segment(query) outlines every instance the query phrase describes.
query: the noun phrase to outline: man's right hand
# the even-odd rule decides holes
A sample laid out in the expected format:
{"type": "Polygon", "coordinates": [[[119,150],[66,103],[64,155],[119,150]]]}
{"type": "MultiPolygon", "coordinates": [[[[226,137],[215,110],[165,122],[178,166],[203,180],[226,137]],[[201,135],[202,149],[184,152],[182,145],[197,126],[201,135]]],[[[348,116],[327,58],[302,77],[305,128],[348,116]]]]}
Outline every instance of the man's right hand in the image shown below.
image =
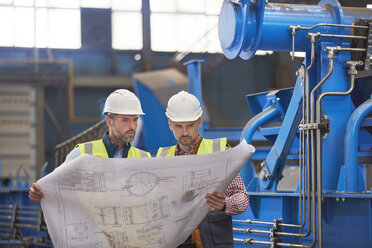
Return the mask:
{"type": "Polygon", "coordinates": [[[31,187],[30,188],[29,195],[29,199],[32,201],[36,202],[40,202],[43,197],[43,193],[40,191],[40,187],[37,183],[33,183],[31,187]]]}

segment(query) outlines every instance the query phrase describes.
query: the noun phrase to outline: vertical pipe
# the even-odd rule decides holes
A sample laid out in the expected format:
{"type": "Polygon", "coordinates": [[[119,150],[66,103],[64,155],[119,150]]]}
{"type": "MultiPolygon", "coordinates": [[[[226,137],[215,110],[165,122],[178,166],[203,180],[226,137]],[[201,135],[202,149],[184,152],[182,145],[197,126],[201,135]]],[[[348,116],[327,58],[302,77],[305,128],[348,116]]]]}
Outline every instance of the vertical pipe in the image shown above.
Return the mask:
{"type": "MultiPolygon", "coordinates": [[[[333,63],[334,55],[333,50],[330,50],[328,55],[329,61],[329,71],[313,89],[310,96],[310,103],[311,113],[310,117],[311,119],[310,123],[314,123],[314,96],[316,92],[321,86],[331,75],[333,71],[333,63]]],[[[312,191],[313,205],[313,238],[315,235],[315,202],[315,159],[314,148],[315,150],[314,143],[314,130],[311,130],[310,134],[311,142],[311,155],[312,177],[312,187],[313,193],[312,191]]],[[[322,248],[321,239],[321,230],[319,230],[319,226],[321,228],[318,223],[318,248],[322,248]]],[[[319,201],[318,204],[318,220],[319,222],[319,211],[321,211],[319,208],[319,201]]],[[[321,192],[322,191],[318,192],[318,202],[319,200],[319,196],[321,192]]]]}
{"type": "Polygon", "coordinates": [[[154,63],[153,58],[153,52],[151,49],[151,38],[150,17],[150,12],[151,14],[150,7],[150,0],[142,0],[142,7],[141,11],[142,21],[142,31],[143,41],[142,58],[143,58],[142,62],[143,62],[145,66],[145,70],[148,71],[152,70],[153,64],[154,63]]]}
{"type": "MultiPolygon", "coordinates": [[[[204,112],[205,114],[204,102],[203,104],[202,94],[201,73],[201,63],[205,61],[203,60],[192,60],[185,63],[184,64],[187,68],[189,90],[189,92],[197,97],[199,101],[204,112]]],[[[204,126],[203,120],[202,123],[201,127],[199,131],[200,135],[203,136],[204,126]]]]}
{"type": "MultiPolygon", "coordinates": [[[[305,79],[305,97],[306,103],[303,102],[303,104],[306,104],[306,124],[310,124],[310,118],[309,97],[309,91],[310,87],[309,72],[312,67],[313,67],[315,58],[315,38],[313,35],[310,40],[311,44],[311,59],[310,64],[306,70],[305,79]]],[[[308,202],[307,207],[308,205],[308,218],[309,222],[308,225],[308,233],[310,230],[311,225],[310,219],[311,215],[310,210],[310,133],[308,129],[306,131],[306,157],[307,179],[307,198],[308,202]]],[[[315,225],[315,223],[311,224],[315,225]]],[[[314,194],[314,192],[311,193],[314,194]]],[[[311,210],[314,211],[314,209],[311,210]]]]}
{"type": "MultiPolygon", "coordinates": [[[[317,148],[317,190],[318,196],[317,194],[318,214],[318,237],[319,235],[318,243],[318,247],[321,248],[322,246],[322,212],[321,210],[322,194],[322,151],[321,147],[322,147],[320,127],[316,130],[317,148]]],[[[350,87],[347,91],[343,92],[325,92],[320,95],[319,96],[316,103],[316,112],[317,118],[316,120],[318,124],[320,124],[321,114],[321,104],[320,106],[322,99],[326,96],[346,96],[350,94],[354,88],[355,75],[353,74],[352,73],[350,83],[350,87]]],[[[354,69],[355,71],[355,67],[354,65],[354,69]]]]}

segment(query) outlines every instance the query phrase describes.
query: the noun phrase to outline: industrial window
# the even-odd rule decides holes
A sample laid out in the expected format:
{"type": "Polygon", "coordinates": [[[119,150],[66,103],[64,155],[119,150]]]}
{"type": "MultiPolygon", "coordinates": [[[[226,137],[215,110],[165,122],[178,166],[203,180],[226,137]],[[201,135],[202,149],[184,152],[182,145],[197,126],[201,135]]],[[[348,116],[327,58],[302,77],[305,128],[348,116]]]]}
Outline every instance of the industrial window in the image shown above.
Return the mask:
{"type": "Polygon", "coordinates": [[[142,4],[141,0],[112,0],[112,49],[131,50],[139,50],[143,48],[142,23],[142,17],[141,12],[142,4]]]}
{"type": "Polygon", "coordinates": [[[221,52],[218,36],[218,16],[223,0],[150,0],[151,16],[151,42],[152,50],[156,51],[205,52],[215,53],[216,52],[221,52]]]}
{"type": "Polygon", "coordinates": [[[141,0],[37,0],[0,0],[0,46],[17,47],[59,48],[73,49],[77,49],[81,48],[81,31],[80,8],[111,8],[112,12],[112,47],[115,49],[131,49],[136,50],[142,49],[142,33],[141,0]]]}
{"type": "Polygon", "coordinates": [[[33,1],[25,0],[16,0],[12,1],[6,0],[0,0],[0,46],[30,47],[49,48],[66,48],[75,49],[80,48],[81,44],[80,31],[80,10],[76,0],[37,0],[33,1]]]}

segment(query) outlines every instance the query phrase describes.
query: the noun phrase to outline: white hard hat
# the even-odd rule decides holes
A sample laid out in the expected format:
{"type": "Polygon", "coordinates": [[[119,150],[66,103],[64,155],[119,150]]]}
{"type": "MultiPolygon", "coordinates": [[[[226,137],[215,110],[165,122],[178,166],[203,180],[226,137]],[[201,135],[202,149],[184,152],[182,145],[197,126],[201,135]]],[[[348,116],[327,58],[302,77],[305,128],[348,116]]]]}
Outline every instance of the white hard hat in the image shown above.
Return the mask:
{"type": "Polygon", "coordinates": [[[142,110],[141,105],[139,100],[135,94],[125,89],[118,89],[110,94],[107,98],[104,107],[102,114],[113,113],[113,114],[134,115],[144,115],[143,111],[142,110]]]}
{"type": "Polygon", "coordinates": [[[166,110],[166,115],[171,121],[178,122],[196,121],[201,117],[203,112],[201,108],[199,100],[193,95],[185,91],[181,91],[170,98],[168,102],[168,106],[166,110]]]}

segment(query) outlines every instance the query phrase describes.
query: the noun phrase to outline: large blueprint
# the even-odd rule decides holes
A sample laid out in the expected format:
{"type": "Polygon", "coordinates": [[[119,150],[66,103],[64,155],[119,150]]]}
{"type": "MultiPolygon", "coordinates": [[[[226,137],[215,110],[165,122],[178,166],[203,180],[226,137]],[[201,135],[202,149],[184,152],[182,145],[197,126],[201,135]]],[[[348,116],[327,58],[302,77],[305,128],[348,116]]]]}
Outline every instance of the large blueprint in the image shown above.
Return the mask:
{"type": "Polygon", "coordinates": [[[236,147],[227,151],[204,155],[135,159],[109,159],[96,157],[89,155],[83,155],[72,161],[62,166],[38,181],[44,196],[41,203],[47,225],[54,247],[59,248],[99,248],[104,247],[137,248],[154,248],[158,247],[173,248],[184,241],[198,225],[211,208],[205,203],[205,193],[223,192],[254,152],[254,148],[243,141],[236,147]]]}

